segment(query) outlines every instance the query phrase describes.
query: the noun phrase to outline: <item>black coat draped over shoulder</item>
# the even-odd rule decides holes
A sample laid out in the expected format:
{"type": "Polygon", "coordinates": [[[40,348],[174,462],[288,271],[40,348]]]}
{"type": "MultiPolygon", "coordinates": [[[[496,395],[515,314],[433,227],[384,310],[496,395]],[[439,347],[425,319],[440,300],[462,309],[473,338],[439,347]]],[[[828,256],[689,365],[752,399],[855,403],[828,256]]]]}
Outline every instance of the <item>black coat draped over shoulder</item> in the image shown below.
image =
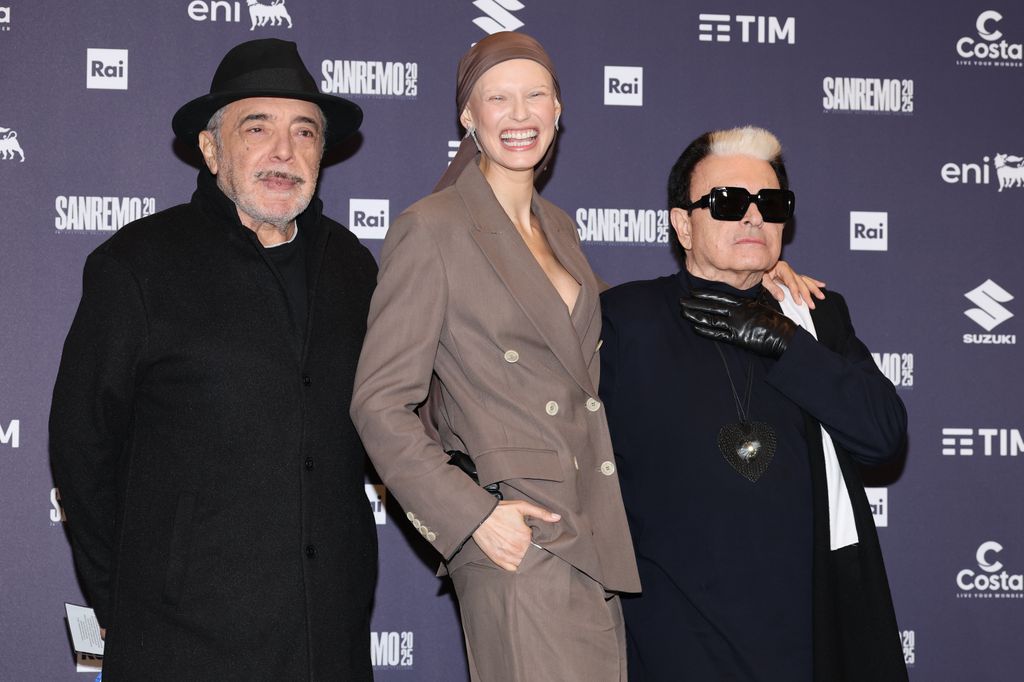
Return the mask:
{"type": "Polygon", "coordinates": [[[284,285],[252,231],[241,225],[234,204],[217,189],[214,178],[203,170],[192,201],[129,224],[94,251],[86,261],[82,300],[65,344],[50,415],[51,463],[66,511],[75,562],[87,599],[108,631],[103,673],[106,680],[364,680],[372,678],[369,657],[369,614],[376,575],[376,530],[364,491],[364,452],[347,411],[377,269],[372,256],[347,229],[322,215],[318,198],[297,220],[305,244],[309,315],[304,335],[295,333],[284,285]]]}

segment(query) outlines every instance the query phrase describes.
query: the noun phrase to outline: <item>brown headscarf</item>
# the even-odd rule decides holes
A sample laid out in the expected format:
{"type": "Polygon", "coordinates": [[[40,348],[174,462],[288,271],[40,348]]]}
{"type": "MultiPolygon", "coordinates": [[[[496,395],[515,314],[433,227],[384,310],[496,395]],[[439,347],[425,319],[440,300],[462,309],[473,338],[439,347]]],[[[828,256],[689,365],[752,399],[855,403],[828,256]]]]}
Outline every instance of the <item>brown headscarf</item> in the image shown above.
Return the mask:
{"type": "MultiPolygon", "coordinates": [[[[458,64],[456,96],[457,112],[461,115],[479,78],[489,69],[502,62],[514,59],[530,59],[545,67],[552,77],[556,99],[561,102],[559,81],[551,59],[539,42],[525,34],[513,32],[499,32],[484,38],[463,55],[458,64]]],[[[468,164],[474,162],[478,151],[475,142],[467,134],[463,139],[457,154],[432,191],[437,192],[453,184],[468,164]]],[[[535,173],[539,174],[545,170],[554,153],[554,138],[535,173]]]]}

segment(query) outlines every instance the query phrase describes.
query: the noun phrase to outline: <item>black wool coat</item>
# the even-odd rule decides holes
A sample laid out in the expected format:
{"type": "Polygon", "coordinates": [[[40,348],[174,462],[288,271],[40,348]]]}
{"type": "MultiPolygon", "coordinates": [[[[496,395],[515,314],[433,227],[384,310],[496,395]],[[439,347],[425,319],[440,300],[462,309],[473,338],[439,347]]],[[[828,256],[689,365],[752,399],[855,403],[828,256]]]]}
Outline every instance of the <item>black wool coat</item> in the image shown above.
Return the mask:
{"type": "Polygon", "coordinates": [[[50,414],[51,464],[65,506],[72,549],[81,584],[107,635],[104,665],[105,680],[367,680],[372,678],[369,656],[369,614],[376,576],[376,530],[364,489],[364,450],[349,418],[349,402],[376,273],[374,258],[347,229],[323,215],[317,198],[297,221],[306,244],[309,317],[302,335],[293,326],[283,282],[253,233],[240,223],[235,207],[204,170],[192,201],[131,223],[95,250],[86,261],[82,300],[65,344],[50,414]]]}

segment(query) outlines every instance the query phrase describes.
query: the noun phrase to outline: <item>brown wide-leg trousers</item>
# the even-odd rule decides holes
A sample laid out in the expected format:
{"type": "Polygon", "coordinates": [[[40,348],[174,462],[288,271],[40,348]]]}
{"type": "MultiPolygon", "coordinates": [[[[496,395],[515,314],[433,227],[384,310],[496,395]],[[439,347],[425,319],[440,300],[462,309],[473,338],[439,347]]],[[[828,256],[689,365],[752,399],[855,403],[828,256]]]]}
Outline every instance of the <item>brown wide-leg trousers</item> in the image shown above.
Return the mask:
{"type": "Polygon", "coordinates": [[[505,571],[485,559],[467,564],[453,570],[451,575],[459,602],[472,682],[623,682],[627,680],[624,626],[619,596],[607,594],[600,584],[553,554],[532,544],[516,572],[505,571]]]}

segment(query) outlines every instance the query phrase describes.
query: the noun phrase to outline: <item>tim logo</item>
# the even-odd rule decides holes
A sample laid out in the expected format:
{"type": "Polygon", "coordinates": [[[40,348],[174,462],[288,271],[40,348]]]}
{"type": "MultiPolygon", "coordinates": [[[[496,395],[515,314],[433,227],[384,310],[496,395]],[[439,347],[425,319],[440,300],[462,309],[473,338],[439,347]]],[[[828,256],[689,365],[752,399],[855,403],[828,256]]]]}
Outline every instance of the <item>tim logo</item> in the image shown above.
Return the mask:
{"type": "Polygon", "coordinates": [[[10,7],[6,6],[0,6],[0,31],[10,31],[10,7]]]}
{"type": "Polygon", "coordinates": [[[914,353],[871,353],[872,357],[875,363],[886,377],[897,387],[905,387],[912,388],[914,381],[914,353]]]}
{"type": "MultiPolygon", "coordinates": [[[[222,21],[236,23],[242,23],[241,3],[237,0],[192,0],[187,6],[187,14],[191,20],[201,22],[209,21],[214,22],[222,21]]],[[[251,31],[259,27],[283,27],[292,28],[292,20],[285,5],[285,0],[271,0],[265,3],[258,0],[246,0],[251,31]]]]}
{"type": "MultiPolygon", "coordinates": [[[[1017,457],[1024,452],[1024,437],[1019,429],[1009,428],[977,428],[976,435],[981,441],[978,453],[989,458],[995,455],[1002,457],[1017,457]]],[[[954,456],[969,457],[976,454],[975,428],[942,428],[941,452],[943,456],[954,456]]]]}
{"type": "Polygon", "coordinates": [[[5,160],[11,160],[18,158],[20,162],[24,162],[24,153],[17,139],[17,132],[9,128],[0,127],[0,159],[5,160]]]}
{"type": "Polygon", "coordinates": [[[874,212],[850,211],[850,250],[881,251],[887,251],[888,241],[887,212],[874,212]]]}
{"type": "Polygon", "coordinates": [[[53,526],[66,522],[66,517],[60,496],[59,489],[55,487],[50,490],[50,500],[51,508],[49,513],[50,525],[53,526]]]}
{"type": "Polygon", "coordinates": [[[865,488],[865,491],[876,527],[887,527],[888,523],[888,488],[865,488]]]}
{"type": "MultiPolygon", "coordinates": [[[[963,295],[977,306],[964,311],[965,315],[988,332],[1014,316],[1003,304],[1013,300],[1015,297],[989,278],[984,283],[963,295]]],[[[990,334],[963,334],[963,343],[982,344],[1016,344],[1016,334],[990,334]]]]}
{"type": "Polygon", "coordinates": [[[375,519],[376,525],[385,525],[387,520],[386,511],[386,490],[385,486],[378,484],[365,484],[365,492],[375,519]]]}
{"type": "Polygon", "coordinates": [[[773,44],[777,42],[784,42],[795,45],[795,17],[788,17],[781,21],[778,17],[747,15],[737,15],[702,13],[699,16],[699,42],[732,42],[734,34],[732,30],[734,24],[739,26],[739,41],[744,43],[773,44]]]}
{"type": "Polygon", "coordinates": [[[128,50],[120,49],[87,48],[87,89],[128,90],[128,50]]]}
{"type": "Polygon", "coordinates": [[[604,66],[604,105],[632,106],[643,106],[643,67],[615,66],[604,66]]]}
{"type": "Polygon", "coordinates": [[[909,666],[913,665],[916,661],[915,649],[916,641],[915,630],[902,630],[900,633],[900,641],[903,652],[905,664],[909,666]]]}
{"type": "Polygon", "coordinates": [[[401,632],[371,632],[371,662],[374,668],[411,668],[413,664],[414,633],[409,631],[401,632]]]}
{"type": "Polygon", "coordinates": [[[978,547],[975,558],[980,572],[969,569],[963,569],[956,575],[956,582],[959,589],[958,598],[1000,598],[1019,599],[1024,598],[1024,574],[1011,574],[1004,570],[1004,565],[997,556],[1005,548],[997,541],[985,541],[978,547]]]}
{"type": "Polygon", "coordinates": [[[1024,66],[1024,44],[1007,42],[998,26],[1003,17],[997,10],[985,10],[979,14],[976,20],[975,27],[979,40],[966,35],[956,41],[957,65],[1019,67],[1024,66]]]}
{"type": "Polygon", "coordinates": [[[20,447],[20,420],[14,419],[9,422],[5,429],[0,422],[0,445],[8,445],[15,450],[20,447]]]}
{"type": "Polygon", "coordinates": [[[472,22],[489,35],[504,31],[514,31],[526,24],[510,13],[524,9],[524,5],[516,0],[474,0],[473,5],[486,15],[475,19],[472,22]]]}
{"type": "Polygon", "coordinates": [[[349,228],[359,239],[384,239],[389,226],[389,199],[360,199],[352,198],[349,204],[349,228]]]}

